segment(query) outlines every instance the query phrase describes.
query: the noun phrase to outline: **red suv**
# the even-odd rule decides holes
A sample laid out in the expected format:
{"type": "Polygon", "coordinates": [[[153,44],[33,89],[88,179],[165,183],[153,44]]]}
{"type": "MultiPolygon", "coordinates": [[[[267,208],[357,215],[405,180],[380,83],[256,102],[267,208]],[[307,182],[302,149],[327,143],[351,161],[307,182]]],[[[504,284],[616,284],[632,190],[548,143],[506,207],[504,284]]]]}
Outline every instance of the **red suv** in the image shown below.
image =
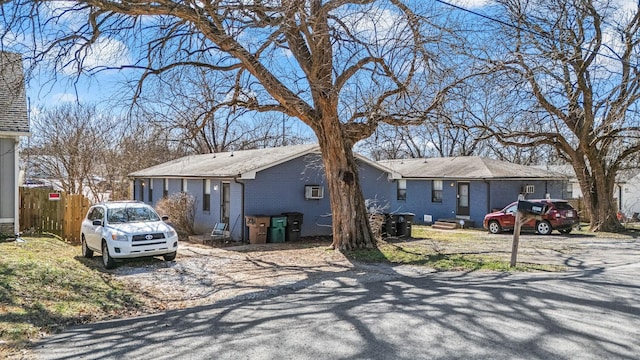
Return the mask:
{"type": "MultiPolygon", "coordinates": [[[[539,203],[543,206],[546,206],[546,210],[539,220],[532,219],[521,226],[524,228],[534,229],[539,234],[546,235],[550,234],[553,230],[557,230],[561,233],[567,234],[571,232],[572,228],[579,223],[579,218],[576,210],[565,200],[552,200],[543,199],[539,200],[527,200],[528,202],[539,203]]],[[[485,216],[483,223],[484,228],[494,234],[513,229],[515,225],[515,216],[517,211],[518,201],[508,205],[502,210],[490,213],[485,216]]]]}

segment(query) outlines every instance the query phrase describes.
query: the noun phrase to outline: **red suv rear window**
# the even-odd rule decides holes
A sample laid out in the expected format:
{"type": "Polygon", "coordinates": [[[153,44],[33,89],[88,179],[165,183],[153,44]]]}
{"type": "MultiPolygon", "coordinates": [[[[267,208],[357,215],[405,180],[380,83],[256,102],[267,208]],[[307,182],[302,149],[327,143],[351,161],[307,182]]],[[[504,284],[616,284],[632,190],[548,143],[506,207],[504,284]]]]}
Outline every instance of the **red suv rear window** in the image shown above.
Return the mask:
{"type": "Polygon", "coordinates": [[[574,208],[567,202],[552,202],[552,203],[556,209],[561,210],[571,210],[574,208]]]}

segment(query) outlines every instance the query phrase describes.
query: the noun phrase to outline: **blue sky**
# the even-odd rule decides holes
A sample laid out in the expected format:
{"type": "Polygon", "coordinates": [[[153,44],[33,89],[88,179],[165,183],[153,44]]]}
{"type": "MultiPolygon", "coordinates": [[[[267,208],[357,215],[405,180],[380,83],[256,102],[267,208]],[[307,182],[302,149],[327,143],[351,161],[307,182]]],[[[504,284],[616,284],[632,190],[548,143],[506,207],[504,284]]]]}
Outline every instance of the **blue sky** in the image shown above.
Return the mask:
{"type": "MultiPolygon", "coordinates": [[[[130,70],[108,70],[94,74],[76,76],[73,68],[52,69],[41,65],[32,73],[27,86],[27,94],[33,111],[43,108],[66,102],[96,103],[100,107],[111,109],[116,111],[127,108],[124,86],[127,80],[135,80],[136,73],[130,70]]],[[[85,62],[88,68],[101,65],[112,66],[131,64],[131,57],[127,45],[116,39],[105,37],[99,41],[98,46],[93,47],[92,53],[86,53],[85,62]]],[[[51,14],[62,17],[59,23],[61,28],[73,28],[83,25],[79,17],[64,13],[64,9],[68,8],[74,4],[70,1],[56,1],[51,3],[47,11],[51,14]]],[[[3,46],[10,50],[28,53],[29,47],[33,46],[33,41],[28,34],[11,34],[3,40],[3,46]]],[[[451,2],[470,8],[477,8],[487,4],[490,0],[452,0],[451,2]]],[[[25,62],[25,68],[30,65],[25,62]]]]}
{"type": "MultiPolygon", "coordinates": [[[[27,87],[27,92],[32,109],[37,109],[48,106],[53,106],[60,103],[77,101],[95,103],[99,106],[117,111],[128,108],[127,97],[126,80],[135,80],[137,74],[131,70],[108,70],[87,76],[83,75],[77,77],[72,68],[54,69],[46,68],[41,66],[34,71],[27,87]]],[[[86,53],[85,62],[88,67],[105,65],[110,66],[117,66],[131,63],[131,57],[127,45],[116,39],[105,37],[94,48],[91,53],[86,53]]],[[[29,34],[16,34],[4,38],[3,46],[10,50],[27,49],[31,44],[29,34]]],[[[453,4],[481,12],[483,7],[491,4],[491,0],[448,0],[453,4]]],[[[52,2],[50,12],[54,14],[69,6],[73,2],[61,1],[52,2]]],[[[73,28],[78,19],[65,14],[61,26],[73,28]]],[[[637,2],[633,0],[613,0],[629,8],[638,7],[637,2]]]]}

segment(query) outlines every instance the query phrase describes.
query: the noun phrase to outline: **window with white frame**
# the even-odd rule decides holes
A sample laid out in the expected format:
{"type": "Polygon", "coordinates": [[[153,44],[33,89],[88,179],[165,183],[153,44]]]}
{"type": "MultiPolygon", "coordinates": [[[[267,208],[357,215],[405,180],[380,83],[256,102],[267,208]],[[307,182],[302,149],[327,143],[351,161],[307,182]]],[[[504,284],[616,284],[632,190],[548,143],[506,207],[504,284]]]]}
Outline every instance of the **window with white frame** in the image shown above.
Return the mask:
{"type": "Polygon", "coordinates": [[[573,199],[573,184],[570,182],[568,182],[566,186],[566,199],[573,199]]]}
{"type": "Polygon", "coordinates": [[[432,202],[438,203],[442,203],[443,195],[443,180],[433,180],[432,183],[432,202]]]}
{"type": "Polygon", "coordinates": [[[148,181],[148,198],[149,202],[152,202],[153,200],[153,179],[149,178],[148,181]]]}
{"type": "Polygon", "coordinates": [[[210,201],[211,187],[211,183],[210,179],[204,179],[203,182],[203,211],[207,211],[206,212],[210,211],[210,201]]]}
{"type": "Polygon", "coordinates": [[[407,196],[406,189],[406,180],[402,179],[398,180],[397,181],[397,200],[406,200],[406,194],[407,196]]]}

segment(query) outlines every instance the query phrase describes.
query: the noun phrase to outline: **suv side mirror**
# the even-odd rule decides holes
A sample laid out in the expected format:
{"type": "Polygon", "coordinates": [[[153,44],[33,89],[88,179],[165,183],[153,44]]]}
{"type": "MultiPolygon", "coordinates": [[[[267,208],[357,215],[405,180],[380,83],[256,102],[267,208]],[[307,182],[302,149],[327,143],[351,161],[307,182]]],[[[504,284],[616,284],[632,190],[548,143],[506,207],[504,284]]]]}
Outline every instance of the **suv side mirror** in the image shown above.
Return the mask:
{"type": "Polygon", "coordinates": [[[161,216],[162,221],[163,221],[165,222],[169,220],[169,216],[165,215],[161,216]]]}
{"type": "Polygon", "coordinates": [[[96,219],[97,220],[93,220],[92,223],[93,226],[101,226],[103,225],[102,220],[96,219]]]}

